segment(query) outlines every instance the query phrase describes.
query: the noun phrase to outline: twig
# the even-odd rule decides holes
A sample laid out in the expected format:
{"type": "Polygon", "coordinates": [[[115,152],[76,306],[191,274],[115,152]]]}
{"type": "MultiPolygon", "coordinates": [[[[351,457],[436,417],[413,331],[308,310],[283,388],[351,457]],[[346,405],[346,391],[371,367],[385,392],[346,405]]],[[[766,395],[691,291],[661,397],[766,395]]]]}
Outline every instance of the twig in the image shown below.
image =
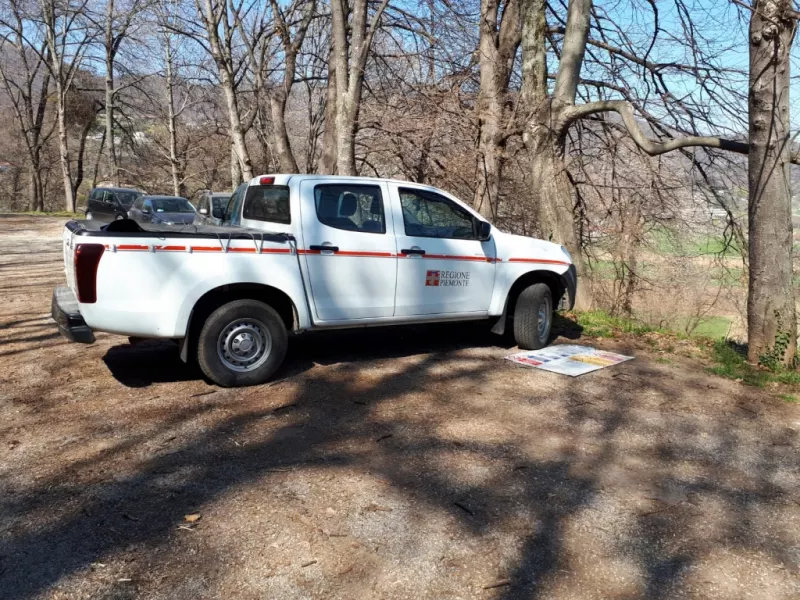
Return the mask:
{"type": "Polygon", "coordinates": [[[380,437],[375,440],[376,443],[389,438],[393,437],[393,434],[387,434],[380,437]]]}
{"type": "Polygon", "coordinates": [[[483,587],[484,590],[493,589],[510,585],[511,581],[508,579],[503,579],[484,586],[483,587]]]}

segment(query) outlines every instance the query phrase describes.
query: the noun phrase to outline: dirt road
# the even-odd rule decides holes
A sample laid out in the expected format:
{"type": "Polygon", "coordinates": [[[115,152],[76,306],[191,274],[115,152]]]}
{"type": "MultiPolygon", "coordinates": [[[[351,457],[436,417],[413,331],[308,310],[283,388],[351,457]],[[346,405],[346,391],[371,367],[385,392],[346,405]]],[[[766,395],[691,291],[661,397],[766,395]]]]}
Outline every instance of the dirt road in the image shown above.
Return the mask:
{"type": "Polygon", "coordinates": [[[787,599],[800,597],[800,464],[797,455],[800,408],[733,382],[712,377],[685,359],[670,356],[668,365],[636,345],[588,340],[584,342],[637,355],[634,361],[575,379],[518,367],[501,358],[510,352],[479,327],[453,326],[300,337],[291,341],[289,357],[277,383],[241,390],[221,390],[206,383],[165,344],[131,348],[124,338],[101,334],[94,346],[69,345],[58,337],[48,315],[51,290],[63,277],[58,237],[63,220],[0,216],[0,598],[144,598],[157,599],[240,598],[516,598],[579,599],[738,598],[787,599]]]}

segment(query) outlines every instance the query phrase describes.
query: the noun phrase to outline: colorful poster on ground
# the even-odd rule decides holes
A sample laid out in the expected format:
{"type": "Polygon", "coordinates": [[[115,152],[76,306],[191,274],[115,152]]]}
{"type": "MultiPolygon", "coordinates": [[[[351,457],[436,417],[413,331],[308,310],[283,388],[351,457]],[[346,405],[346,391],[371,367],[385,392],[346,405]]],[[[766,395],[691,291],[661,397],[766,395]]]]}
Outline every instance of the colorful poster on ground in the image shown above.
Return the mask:
{"type": "Polygon", "coordinates": [[[587,346],[573,345],[556,345],[539,350],[521,352],[505,357],[508,360],[522,365],[535,367],[540,369],[573,377],[618,364],[633,359],[633,357],[596,349],[587,346]]]}

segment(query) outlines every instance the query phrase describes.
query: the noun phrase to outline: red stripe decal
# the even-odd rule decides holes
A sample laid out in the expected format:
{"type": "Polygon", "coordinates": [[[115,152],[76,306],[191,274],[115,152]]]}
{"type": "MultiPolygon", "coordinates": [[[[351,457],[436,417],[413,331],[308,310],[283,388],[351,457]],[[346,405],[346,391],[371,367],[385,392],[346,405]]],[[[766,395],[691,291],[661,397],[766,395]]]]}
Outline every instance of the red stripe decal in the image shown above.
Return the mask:
{"type": "Polygon", "coordinates": [[[222,252],[222,247],[218,246],[192,246],[192,252],[222,252]]]}
{"type": "MultiPolygon", "coordinates": [[[[384,258],[397,256],[389,252],[355,251],[343,251],[341,250],[334,253],[335,256],[358,257],[384,258]]],[[[299,249],[297,253],[307,255],[320,255],[322,251],[321,250],[299,249]]]]}
{"type": "Polygon", "coordinates": [[[565,265],[569,267],[570,263],[565,261],[545,259],[523,258],[510,258],[507,262],[526,263],[554,264],[561,265],[565,265]]]}
{"type": "Polygon", "coordinates": [[[118,245],[116,250],[131,251],[147,251],[151,248],[146,245],[118,245]]]}
{"type": "Polygon", "coordinates": [[[172,246],[169,245],[165,246],[157,246],[155,247],[156,251],[178,251],[185,252],[187,247],[183,246],[178,246],[174,245],[172,246]]]}
{"type": "Polygon", "coordinates": [[[256,252],[256,248],[246,247],[229,247],[227,252],[240,253],[254,253],[256,252]]]}
{"type": "Polygon", "coordinates": [[[262,248],[261,251],[262,254],[291,254],[291,249],[287,248],[262,248]]]}

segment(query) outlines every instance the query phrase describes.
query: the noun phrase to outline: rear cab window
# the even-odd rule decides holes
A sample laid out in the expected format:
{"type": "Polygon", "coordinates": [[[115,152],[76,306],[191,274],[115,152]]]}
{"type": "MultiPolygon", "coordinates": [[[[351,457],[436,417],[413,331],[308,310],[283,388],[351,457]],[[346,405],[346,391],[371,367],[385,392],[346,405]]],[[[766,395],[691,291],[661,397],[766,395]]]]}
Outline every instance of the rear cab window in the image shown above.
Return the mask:
{"type": "Polygon", "coordinates": [[[243,218],[254,220],[284,224],[291,224],[291,217],[289,195],[289,187],[280,185],[252,185],[247,188],[244,203],[243,218]]]}

